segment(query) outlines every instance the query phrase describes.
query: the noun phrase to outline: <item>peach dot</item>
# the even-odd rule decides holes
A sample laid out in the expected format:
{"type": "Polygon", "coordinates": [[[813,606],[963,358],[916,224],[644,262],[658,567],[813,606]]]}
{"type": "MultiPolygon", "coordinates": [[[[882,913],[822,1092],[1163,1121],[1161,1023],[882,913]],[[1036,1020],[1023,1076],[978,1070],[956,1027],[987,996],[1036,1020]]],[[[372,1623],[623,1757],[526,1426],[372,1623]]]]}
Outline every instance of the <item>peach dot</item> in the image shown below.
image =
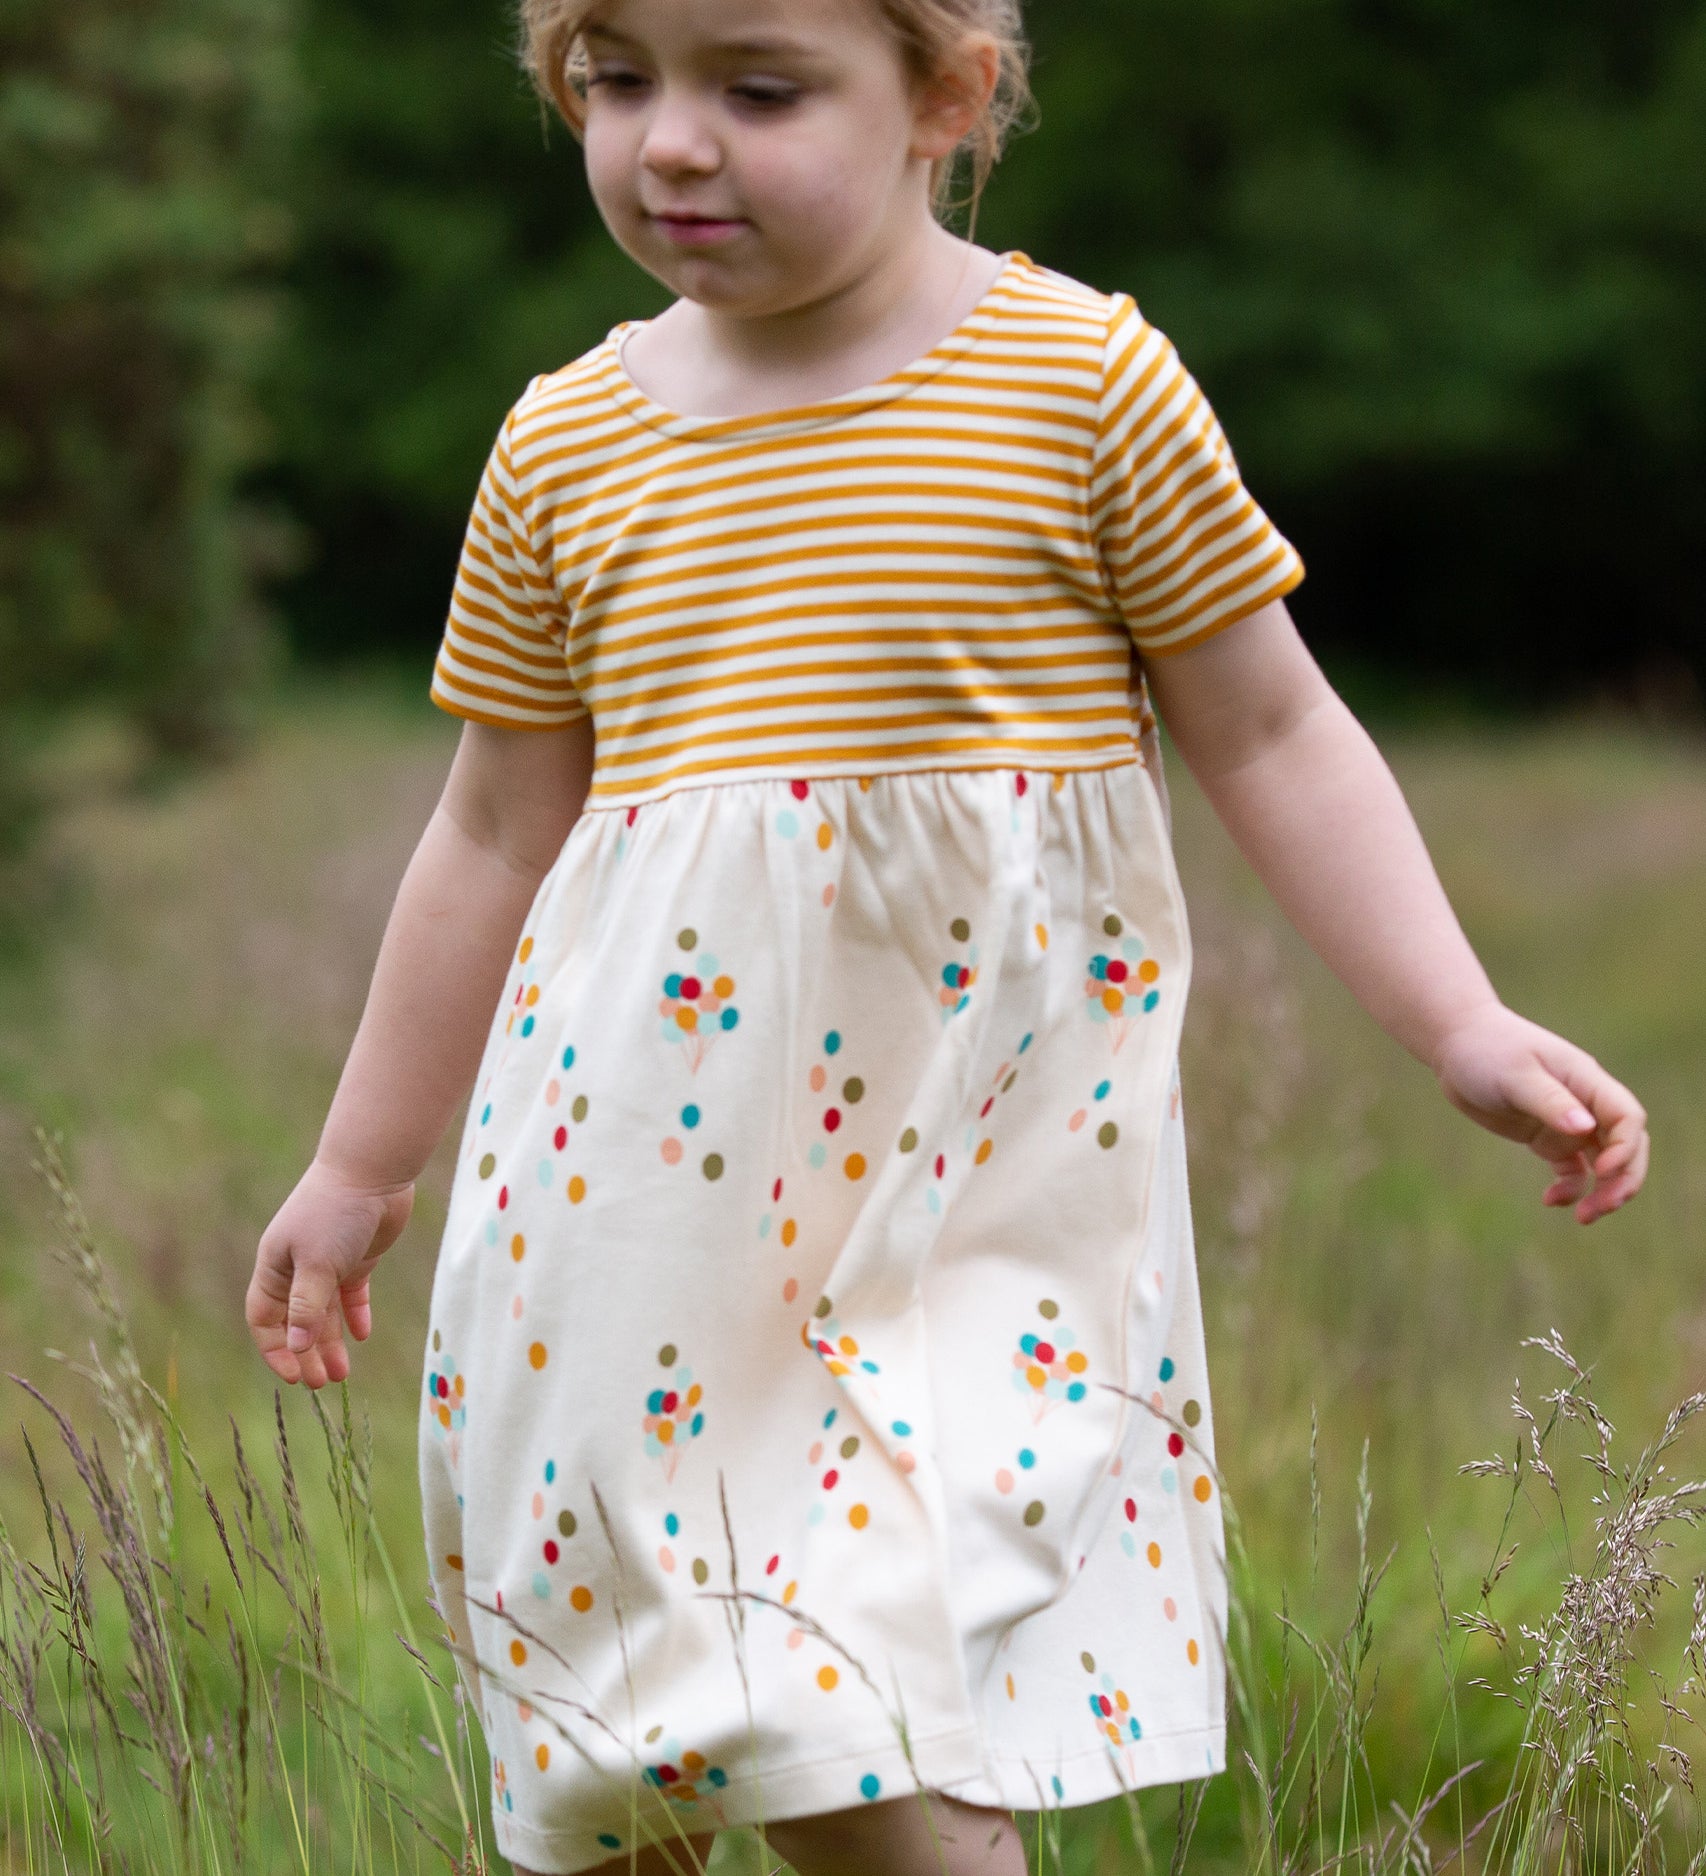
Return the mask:
{"type": "Polygon", "coordinates": [[[1159,1544],[1152,1540],[1147,1547],[1147,1559],[1152,1567],[1159,1568],[1162,1561],[1162,1553],[1159,1544]]]}
{"type": "Polygon", "coordinates": [[[821,1091],[826,1083],[826,1073],[822,1065],[815,1065],[810,1072],[808,1079],[810,1085],[814,1092],[821,1091]]]}
{"type": "Polygon", "coordinates": [[[665,1545],[660,1547],[658,1554],[660,1566],[666,1573],[673,1573],[675,1568],[675,1557],[669,1546],[665,1545]]]}
{"type": "Polygon", "coordinates": [[[855,1153],[849,1155],[845,1163],[845,1170],[848,1178],[855,1181],[863,1177],[867,1168],[866,1160],[861,1154],[855,1153]]]}
{"type": "Polygon", "coordinates": [[[561,1083],[553,1078],[547,1085],[545,1092],[545,1098],[547,1106],[555,1106],[561,1097],[561,1083]]]}
{"type": "Polygon", "coordinates": [[[896,1455],[895,1462],[897,1468],[904,1474],[910,1474],[916,1467],[916,1457],[909,1451],[903,1450],[896,1455]]]}
{"type": "Polygon", "coordinates": [[[524,1304],[522,1296],[518,1293],[512,1300],[512,1318],[520,1321],[524,1311],[524,1304]]]}
{"type": "Polygon", "coordinates": [[[1109,1468],[1110,1476],[1119,1477],[1123,1470],[1123,1457],[1117,1454],[1109,1468]]]}
{"type": "Polygon", "coordinates": [[[529,1722],[533,1716],[533,1709],[530,1703],[524,1700],[518,1700],[518,1716],[523,1723],[529,1722]]]}
{"type": "Polygon", "coordinates": [[[578,1204],[584,1199],[586,1192],[586,1184],[584,1178],[577,1174],[568,1182],[567,1194],[571,1203],[578,1204]]]}
{"type": "Polygon", "coordinates": [[[981,1165],[987,1162],[993,1150],[992,1140],[986,1138],[977,1149],[976,1158],[976,1163],[981,1165]]]}
{"type": "Polygon", "coordinates": [[[532,1366],[536,1370],[542,1369],[546,1363],[547,1357],[546,1346],[541,1342],[536,1341],[529,1348],[529,1360],[532,1366]]]}
{"type": "Polygon", "coordinates": [[[1187,1658],[1193,1666],[1198,1664],[1200,1656],[1198,1642],[1194,1637],[1187,1641],[1187,1658]]]}
{"type": "Polygon", "coordinates": [[[1151,1403],[1157,1415],[1164,1415],[1165,1410],[1164,1403],[1164,1398],[1160,1390],[1156,1390],[1151,1397],[1151,1403]]]}
{"type": "Polygon", "coordinates": [[[867,1527],[869,1520],[869,1510],[864,1504],[856,1504],[849,1510],[849,1521],[853,1528],[861,1530],[867,1527]]]}
{"type": "Polygon", "coordinates": [[[1008,1468],[1000,1468],[995,1475],[995,1483],[998,1491],[1005,1495],[1011,1493],[1015,1484],[1014,1476],[1008,1468]]]}
{"type": "Polygon", "coordinates": [[[536,1748],[535,1755],[536,1764],[541,1771],[545,1770],[548,1766],[550,1754],[549,1745],[542,1741],[536,1748]]]}
{"type": "Polygon", "coordinates": [[[588,1586],[578,1585],[571,1591],[569,1599],[571,1605],[577,1612],[584,1613],[592,1608],[594,1601],[593,1593],[588,1586]]]}
{"type": "Polygon", "coordinates": [[[527,1658],[527,1651],[523,1642],[519,1639],[513,1639],[510,1644],[510,1655],[513,1663],[518,1666],[524,1664],[527,1658]]]}
{"type": "Polygon", "coordinates": [[[668,1137],[661,1144],[661,1154],[665,1163],[672,1166],[679,1163],[683,1154],[683,1144],[678,1138],[668,1137]]]}
{"type": "Polygon", "coordinates": [[[797,1221],[791,1218],[784,1220],[781,1232],[781,1241],[785,1247],[791,1247],[796,1240],[798,1233],[797,1221]]]}
{"type": "Polygon", "coordinates": [[[821,1440],[813,1443],[808,1453],[808,1463],[814,1466],[820,1462],[823,1452],[823,1445],[821,1440]]]}
{"type": "Polygon", "coordinates": [[[837,1669],[832,1665],[827,1664],[820,1668],[816,1677],[818,1685],[825,1691],[831,1691],[838,1685],[839,1677],[837,1669]]]}
{"type": "Polygon", "coordinates": [[[826,908],[832,906],[836,896],[836,886],[831,883],[824,886],[823,893],[823,902],[826,908]]]}
{"type": "Polygon", "coordinates": [[[790,1631],[786,1639],[786,1645],[791,1649],[797,1649],[805,1639],[805,1633],[803,1629],[795,1628],[790,1631]]]}
{"type": "Polygon", "coordinates": [[[511,1252],[513,1260],[519,1262],[524,1258],[526,1248],[524,1234],[517,1233],[512,1237],[511,1252]]]}
{"type": "Polygon", "coordinates": [[[797,1298],[799,1288],[798,1279],[790,1277],[784,1284],[782,1294],[784,1302],[791,1303],[797,1298]]]}
{"type": "Polygon", "coordinates": [[[1193,1493],[1198,1502],[1207,1503],[1211,1495],[1212,1487],[1211,1482],[1207,1475],[1199,1475],[1193,1486],[1193,1493]]]}
{"type": "Polygon", "coordinates": [[[1069,1129],[1074,1132],[1079,1131],[1084,1125],[1087,1119],[1087,1112],[1081,1108],[1073,1114],[1069,1121],[1069,1129]]]}
{"type": "Polygon", "coordinates": [[[1170,1622],[1177,1619],[1177,1606],[1175,1600],[1170,1596],[1164,1599],[1163,1608],[1166,1617],[1170,1622]]]}
{"type": "Polygon", "coordinates": [[[1005,1677],[1005,1681],[1006,1691],[1009,1699],[1012,1700],[1016,1698],[1014,1679],[1010,1671],[1005,1677]]]}
{"type": "Polygon", "coordinates": [[[817,835],[817,844],[821,850],[826,850],[831,846],[833,839],[833,832],[829,823],[822,823],[819,828],[817,835]]]}
{"type": "Polygon", "coordinates": [[[532,1496],[531,1506],[533,1518],[537,1519],[543,1517],[544,1507],[544,1501],[542,1493],[536,1491],[532,1496]]]}

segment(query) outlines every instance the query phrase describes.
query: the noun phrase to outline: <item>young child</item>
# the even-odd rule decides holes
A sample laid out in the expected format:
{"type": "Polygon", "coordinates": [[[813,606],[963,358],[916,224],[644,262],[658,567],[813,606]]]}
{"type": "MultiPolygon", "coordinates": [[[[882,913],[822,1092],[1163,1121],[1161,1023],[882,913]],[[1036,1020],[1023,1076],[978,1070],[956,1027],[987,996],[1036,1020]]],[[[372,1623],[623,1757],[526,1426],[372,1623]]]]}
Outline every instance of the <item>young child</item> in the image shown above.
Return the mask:
{"type": "Polygon", "coordinates": [[[1025,95],[1016,0],[525,0],[533,70],[584,142],[590,187],[614,238],[680,299],[529,385],[504,422],[477,495],[431,695],[467,724],[439,806],[403,879],[360,1028],[314,1161],[261,1240],[246,1316],[274,1373],[315,1389],[351,1371],[342,1333],[370,1334],[369,1274],[408,1220],[416,1175],[472,1086],[432,1299],[419,1453],[431,1582],[492,1752],[497,1845],[525,1873],[696,1868],[720,1828],[756,1822],[804,1875],[1024,1872],[1014,1811],[1077,1805],[1225,1766],[1223,1549],[1175,1067],[1191,957],[1148,698],[1223,821],[1308,941],[1463,1112],[1548,1162],[1546,1200],[1592,1222],[1638,1191],[1649,1155],[1642,1108],[1585,1053],[1503,1007],[1462,936],[1389,770],[1303,649],[1283,602],[1303,567],[1248,494],[1209,404],[1132,300],[955,238],[937,218],[960,157],[981,184],[1025,95]]]}

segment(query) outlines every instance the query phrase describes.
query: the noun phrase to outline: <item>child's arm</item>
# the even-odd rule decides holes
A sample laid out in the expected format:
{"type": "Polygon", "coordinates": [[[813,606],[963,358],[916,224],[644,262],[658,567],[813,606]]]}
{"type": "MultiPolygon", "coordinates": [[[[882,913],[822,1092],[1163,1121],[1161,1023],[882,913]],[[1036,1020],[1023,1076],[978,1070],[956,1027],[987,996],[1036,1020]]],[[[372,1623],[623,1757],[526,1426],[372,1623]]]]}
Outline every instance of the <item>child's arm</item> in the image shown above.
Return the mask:
{"type": "Polygon", "coordinates": [[[527,911],[583,806],[590,785],[593,743],[590,717],[557,731],[511,730],[467,722],[441,798],[403,877],[378,956],[369,996],[313,1161],[261,1238],[246,1301],[246,1319],[263,1357],[282,1379],[316,1388],[350,1373],[338,1305],[358,1341],[371,1333],[368,1274],[404,1228],[412,1207],[414,1182],[472,1084],[527,911]]]}
{"type": "Polygon", "coordinates": [[[1276,601],[1190,650],[1146,662],[1152,694],[1181,754],[1241,850],[1304,937],[1388,1032],[1434,1070],[1451,1102],[1491,1131],[1527,1144],[1555,1170],[1545,1203],[1574,1206],[1585,1224],[1621,1206],[1644,1182],[1649,1150],[1644,1111],[1634,1097],[1582,1050],[1503,1007],[1462,932],[1396,782],[1368,735],[1326,681],[1297,634],[1283,601],[1276,601]]]}

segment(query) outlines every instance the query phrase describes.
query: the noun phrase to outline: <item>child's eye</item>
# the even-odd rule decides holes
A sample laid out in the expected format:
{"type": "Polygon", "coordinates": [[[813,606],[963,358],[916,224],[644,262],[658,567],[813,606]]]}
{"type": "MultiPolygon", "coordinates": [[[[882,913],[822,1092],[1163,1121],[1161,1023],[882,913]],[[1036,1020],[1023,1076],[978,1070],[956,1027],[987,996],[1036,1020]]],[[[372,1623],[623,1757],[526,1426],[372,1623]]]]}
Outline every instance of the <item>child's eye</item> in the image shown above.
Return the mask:
{"type": "Polygon", "coordinates": [[[587,74],[586,83],[588,89],[602,87],[620,93],[630,93],[642,87],[646,81],[642,75],[631,70],[594,68],[587,74]]]}
{"type": "Polygon", "coordinates": [[[802,94],[799,87],[750,83],[732,87],[733,95],[745,102],[763,107],[784,107],[797,102],[802,94]]]}

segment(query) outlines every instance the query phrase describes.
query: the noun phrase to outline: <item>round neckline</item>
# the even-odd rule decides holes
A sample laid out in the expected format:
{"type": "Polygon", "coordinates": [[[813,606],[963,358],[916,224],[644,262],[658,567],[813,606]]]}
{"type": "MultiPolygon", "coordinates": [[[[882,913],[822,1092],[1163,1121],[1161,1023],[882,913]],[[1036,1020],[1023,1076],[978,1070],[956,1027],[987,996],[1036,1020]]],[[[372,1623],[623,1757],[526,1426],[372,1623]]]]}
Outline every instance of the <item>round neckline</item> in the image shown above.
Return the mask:
{"type": "Polygon", "coordinates": [[[807,403],[738,416],[712,417],[675,411],[647,395],[629,375],[621,355],[626,338],[650,321],[624,321],[612,328],[604,342],[601,375],[608,390],[627,413],[650,428],[671,436],[696,440],[718,440],[735,436],[774,435],[820,427],[896,400],[939,375],[942,370],[977,344],[996,321],[995,302],[1017,273],[1032,266],[1028,256],[1016,248],[1001,254],[1001,268],[969,313],[941,340],[898,370],[864,386],[807,403]]]}

